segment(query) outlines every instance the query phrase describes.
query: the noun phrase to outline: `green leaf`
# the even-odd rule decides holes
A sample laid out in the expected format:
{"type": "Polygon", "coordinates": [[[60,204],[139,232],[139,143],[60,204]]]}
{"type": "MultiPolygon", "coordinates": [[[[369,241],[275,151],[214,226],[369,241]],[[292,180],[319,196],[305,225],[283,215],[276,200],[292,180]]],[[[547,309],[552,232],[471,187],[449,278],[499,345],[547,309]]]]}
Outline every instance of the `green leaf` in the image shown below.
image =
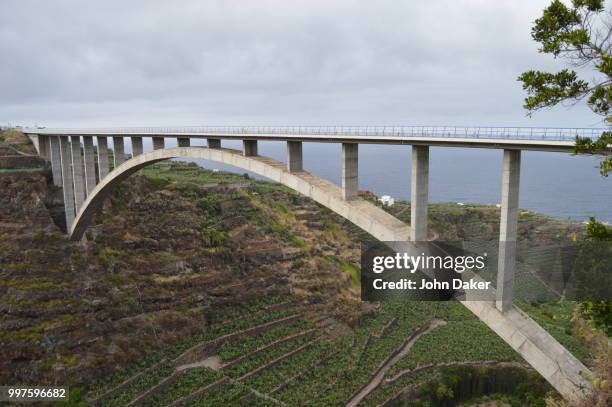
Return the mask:
{"type": "Polygon", "coordinates": [[[525,72],[518,77],[519,81],[523,82],[523,87],[529,95],[525,100],[524,108],[530,111],[538,110],[544,107],[554,106],[562,101],[569,99],[576,99],[582,96],[588,91],[589,87],[587,82],[578,78],[576,72],[565,69],[557,73],[542,72],[533,70],[525,72]]]}

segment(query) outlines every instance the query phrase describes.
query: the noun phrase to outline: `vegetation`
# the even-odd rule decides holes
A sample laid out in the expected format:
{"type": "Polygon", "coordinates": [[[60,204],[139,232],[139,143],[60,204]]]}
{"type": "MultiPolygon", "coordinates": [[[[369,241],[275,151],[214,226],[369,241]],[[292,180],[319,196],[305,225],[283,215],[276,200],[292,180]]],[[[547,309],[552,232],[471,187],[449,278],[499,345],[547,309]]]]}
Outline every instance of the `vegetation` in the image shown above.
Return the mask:
{"type": "Polygon", "coordinates": [[[162,393],[155,394],[152,398],[146,401],[143,405],[150,406],[166,406],[179,399],[188,396],[197,390],[218,380],[222,377],[220,374],[209,368],[204,367],[202,368],[196,368],[189,370],[182,376],[167,390],[162,393]]]}
{"type": "Polygon", "coordinates": [[[301,318],[285,324],[280,325],[256,335],[250,336],[227,342],[219,349],[217,355],[224,361],[230,361],[243,355],[254,351],[261,347],[268,345],[273,342],[306,330],[314,326],[305,319],[301,318]]]}
{"type": "MultiPolygon", "coordinates": [[[[331,337],[323,330],[286,341],[277,340],[305,329],[313,329],[314,325],[302,319],[268,329],[256,335],[242,336],[224,343],[215,353],[223,360],[241,360],[217,371],[204,367],[190,368],[174,383],[148,400],[145,405],[167,405],[223,378],[228,377],[224,383],[207,389],[186,405],[200,405],[208,403],[246,403],[256,405],[272,405],[281,402],[290,405],[343,405],[355,392],[369,381],[374,371],[413,334],[436,318],[447,322],[417,340],[410,352],[387,371],[384,382],[365,398],[364,405],[374,405],[404,393],[407,384],[412,383],[419,399],[434,402],[462,400],[481,395],[465,389],[475,387],[465,381],[468,376],[473,381],[496,377],[497,389],[502,394],[512,394],[518,400],[527,400],[531,397],[542,397],[549,389],[539,376],[529,376],[521,366],[499,368],[490,366],[492,372],[469,368],[471,363],[520,362],[520,358],[502,341],[458,303],[393,302],[383,304],[381,309],[355,329],[336,337],[331,337]],[[524,386],[518,394],[507,390],[531,380],[532,384],[524,386]]],[[[153,368],[103,404],[113,405],[135,399],[137,393],[153,386],[176,371],[164,362],[161,368],[153,368]]],[[[249,320],[267,307],[262,303],[244,304],[249,313],[240,315],[249,320]]],[[[230,310],[223,318],[237,316],[230,310]]],[[[217,338],[224,331],[216,328],[217,338]]]]}
{"type": "Polygon", "coordinates": [[[174,372],[174,368],[173,364],[169,362],[165,362],[158,366],[154,369],[149,371],[138,380],[135,381],[124,389],[113,396],[103,401],[101,405],[105,407],[116,406],[124,406],[143,392],[149,388],[159,383],[164,378],[168,376],[174,372]]]}
{"type": "MultiPolygon", "coordinates": [[[[605,11],[605,2],[601,0],[573,0],[570,8],[559,0],[554,0],[544,11],[542,16],[536,20],[532,32],[532,38],[542,46],[538,51],[565,59],[572,67],[593,67],[595,76],[592,81],[580,79],[576,71],[567,69],[554,73],[530,70],[522,74],[519,78],[528,94],[524,106],[530,113],[540,109],[568,101],[576,102],[585,99],[590,109],[595,113],[603,117],[607,123],[612,123],[611,109],[612,97],[612,56],[609,52],[612,48],[612,22],[610,13],[605,11]]],[[[604,131],[596,142],[590,139],[576,138],[576,152],[587,153],[595,153],[607,150],[612,141],[612,132],[604,131]]],[[[605,177],[612,169],[612,157],[607,157],[601,162],[600,171],[605,177]]]]}

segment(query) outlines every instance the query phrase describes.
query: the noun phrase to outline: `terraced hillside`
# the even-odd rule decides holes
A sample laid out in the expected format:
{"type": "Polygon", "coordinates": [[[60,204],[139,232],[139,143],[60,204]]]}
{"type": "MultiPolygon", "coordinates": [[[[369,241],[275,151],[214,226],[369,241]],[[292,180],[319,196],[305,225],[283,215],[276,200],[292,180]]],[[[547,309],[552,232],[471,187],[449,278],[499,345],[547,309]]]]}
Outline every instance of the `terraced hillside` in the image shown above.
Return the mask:
{"type": "Polygon", "coordinates": [[[68,241],[48,209],[55,204],[45,171],[2,173],[0,178],[0,383],[53,383],[61,381],[82,385],[101,375],[111,374],[116,368],[146,359],[151,354],[208,333],[208,326],[219,321],[220,309],[230,309],[245,302],[280,295],[293,295],[295,302],[311,304],[312,309],[324,310],[329,319],[342,326],[355,323],[372,305],[357,302],[357,288],[345,266],[358,260],[359,246],[346,228],[328,213],[318,216],[318,206],[275,185],[254,181],[239,175],[205,171],[194,165],[175,163],[171,173],[163,165],[134,177],[122,186],[107,204],[88,234],[86,242],[77,244],[68,241]],[[337,259],[340,253],[344,254],[342,263],[337,259]]]}
{"type": "MultiPolygon", "coordinates": [[[[154,406],[185,405],[345,405],[377,405],[391,402],[412,385],[429,382],[434,377],[443,376],[442,371],[448,367],[487,366],[498,375],[498,382],[492,385],[499,393],[510,388],[517,399],[540,396],[549,389],[541,379],[529,374],[524,364],[513,351],[458,303],[387,303],[356,328],[339,334],[322,315],[313,312],[308,305],[296,305],[286,297],[277,297],[247,305],[238,314],[232,309],[232,317],[213,324],[209,335],[200,338],[188,349],[179,354],[178,347],[159,354],[134,369],[119,373],[114,378],[92,386],[88,394],[92,402],[104,406],[139,405],[154,406]],[[380,371],[384,374],[377,386],[370,385],[380,371]],[[523,383],[522,393],[516,393],[513,386],[523,383]]],[[[482,372],[469,379],[476,382],[488,378],[482,372]]]]}

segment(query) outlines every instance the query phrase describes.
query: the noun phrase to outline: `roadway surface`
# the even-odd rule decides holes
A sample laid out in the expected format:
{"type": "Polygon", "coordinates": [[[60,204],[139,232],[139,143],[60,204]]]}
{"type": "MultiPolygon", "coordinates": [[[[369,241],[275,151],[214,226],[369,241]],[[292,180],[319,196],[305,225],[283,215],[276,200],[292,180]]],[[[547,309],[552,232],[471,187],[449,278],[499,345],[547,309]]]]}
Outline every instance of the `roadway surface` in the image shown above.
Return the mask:
{"type": "Polygon", "coordinates": [[[396,126],[357,127],[315,126],[270,127],[266,126],[208,126],[206,127],[128,127],[106,128],[26,128],[22,130],[27,134],[52,135],[65,135],[131,137],[135,136],[146,137],[157,137],[211,138],[243,140],[288,141],[346,143],[407,145],[424,145],[446,147],[461,147],[528,150],[562,152],[573,152],[576,136],[595,139],[607,128],[546,128],[524,127],[466,127],[424,126],[418,127],[396,126]]]}

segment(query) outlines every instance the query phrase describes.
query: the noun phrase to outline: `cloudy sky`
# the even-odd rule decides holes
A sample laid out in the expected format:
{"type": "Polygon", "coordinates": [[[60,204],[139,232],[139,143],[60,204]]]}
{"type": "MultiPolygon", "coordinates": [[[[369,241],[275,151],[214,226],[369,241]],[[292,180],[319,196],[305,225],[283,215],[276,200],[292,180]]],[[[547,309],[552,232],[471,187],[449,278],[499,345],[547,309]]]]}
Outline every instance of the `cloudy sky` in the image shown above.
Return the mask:
{"type": "Polygon", "coordinates": [[[539,125],[588,127],[602,124],[586,107],[559,108],[527,118],[521,106],[524,93],[515,78],[526,69],[561,69],[563,64],[537,52],[537,46],[530,38],[531,24],[551,0],[432,0],[424,1],[280,0],[88,1],[2,0],[2,20],[0,24],[0,123],[57,126],[272,124],[399,125],[539,125]]]}

